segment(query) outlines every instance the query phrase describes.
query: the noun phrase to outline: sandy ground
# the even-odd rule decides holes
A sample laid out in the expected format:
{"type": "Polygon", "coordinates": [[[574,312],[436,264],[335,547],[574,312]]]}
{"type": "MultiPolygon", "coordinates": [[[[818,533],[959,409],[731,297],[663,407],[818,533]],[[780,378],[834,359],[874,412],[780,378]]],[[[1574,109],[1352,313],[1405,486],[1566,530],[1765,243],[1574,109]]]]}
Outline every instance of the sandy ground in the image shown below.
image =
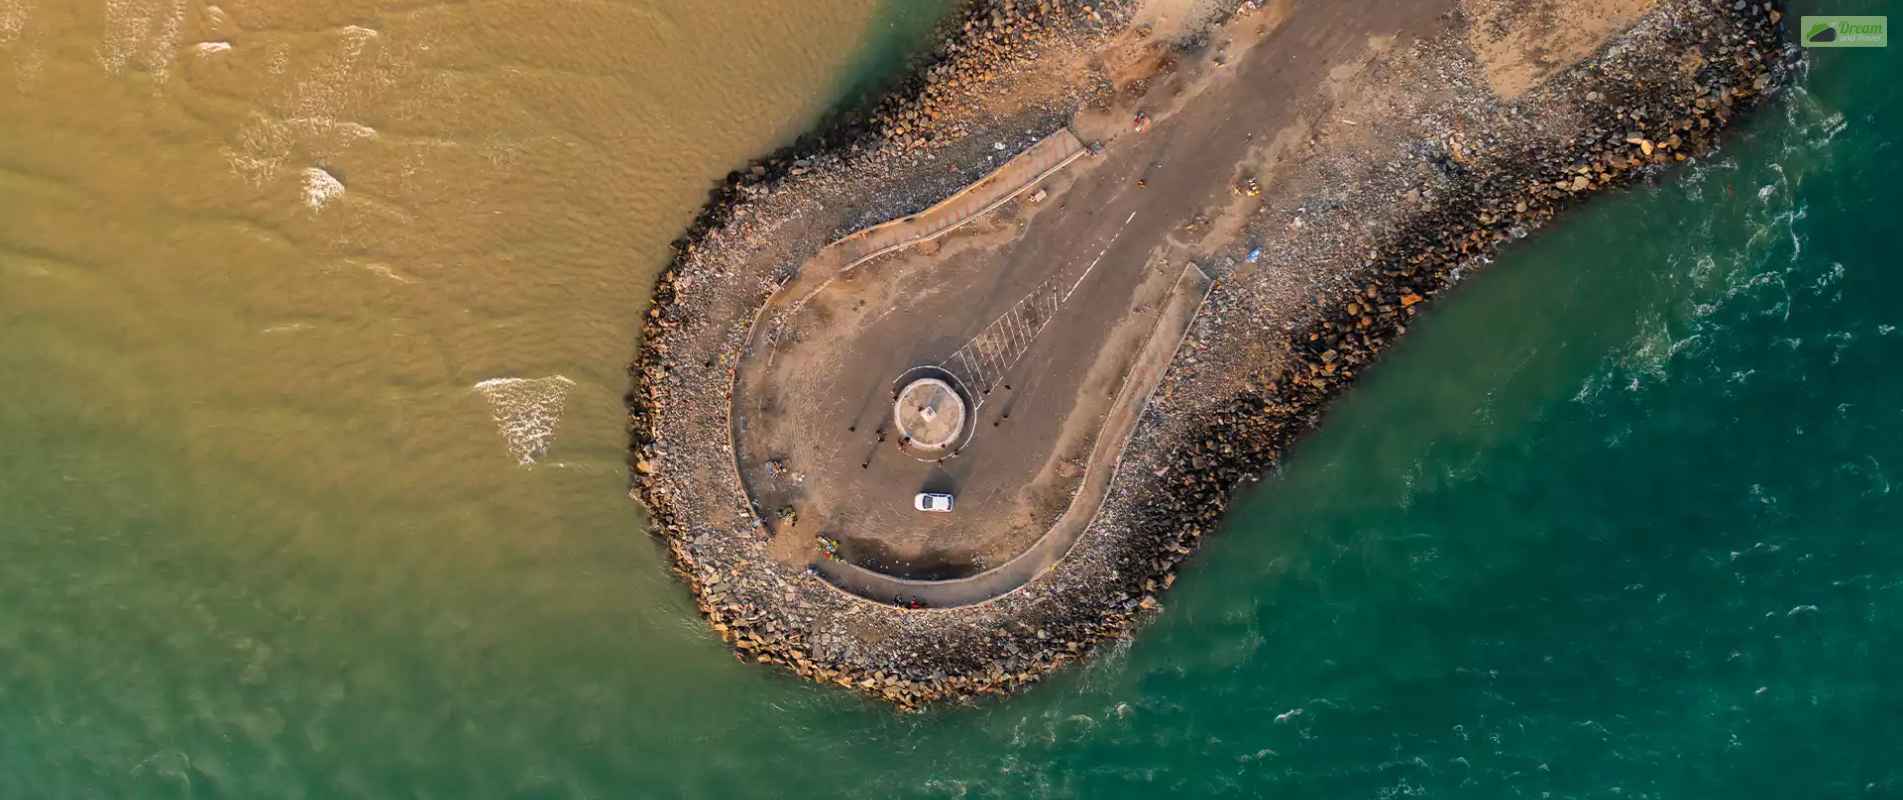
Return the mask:
{"type": "Polygon", "coordinates": [[[1479,59],[1493,90],[1504,99],[1514,99],[1558,70],[1572,66],[1598,48],[1610,36],[1626,29],[1657,4],[1657,0],[1463,0],[1462,4],[1471,21],[1468,40],[1479,59]]]}

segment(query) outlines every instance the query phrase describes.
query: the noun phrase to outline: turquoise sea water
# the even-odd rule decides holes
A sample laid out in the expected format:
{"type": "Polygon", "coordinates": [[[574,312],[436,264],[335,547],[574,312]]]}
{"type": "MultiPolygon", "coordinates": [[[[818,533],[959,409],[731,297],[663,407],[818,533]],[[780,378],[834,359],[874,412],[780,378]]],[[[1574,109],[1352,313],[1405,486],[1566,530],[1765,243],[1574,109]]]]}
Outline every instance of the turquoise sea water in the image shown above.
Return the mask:
{"type": "MultiPolygon", "coordinates": [[[[706,631],[620,496],[613,414],[572,413],[542,465],[516,467],[473,399],[470,448],[445,457],[392,421],[343,422],[387,410],[366,398],[321,402],[277,386],[226,399],[210,420],[191,413],[208,400],[161,382],[173,364],[133,365],[141,329],[100,325],[78,299],[60,307],[0,294],[0,371],[12,389],[0,422],[0,797],[1604,797],[1903,797],[1903,305],[1893,284],[1903,240],[1903,61],[1894,49],[1820,51],[1801,86],[1749,121],[1724,151],[1657,184],[1605,197],[1502,256],[1443,303],[1244,502],[1165,599],[1167,611],[1133,640],[1010,701],[910,716],[733,660],[706,631]],[[296,438],[303,460],[263,447],[222,454],[220,419],[267,440],[275,427],[339,425],[359,442],[296,438]],[[154,382],[84,403],[62,386],[116,385],[123,371],[154,382]]],[[[428,396],[397,381],[369,395],[428,396]]]]}

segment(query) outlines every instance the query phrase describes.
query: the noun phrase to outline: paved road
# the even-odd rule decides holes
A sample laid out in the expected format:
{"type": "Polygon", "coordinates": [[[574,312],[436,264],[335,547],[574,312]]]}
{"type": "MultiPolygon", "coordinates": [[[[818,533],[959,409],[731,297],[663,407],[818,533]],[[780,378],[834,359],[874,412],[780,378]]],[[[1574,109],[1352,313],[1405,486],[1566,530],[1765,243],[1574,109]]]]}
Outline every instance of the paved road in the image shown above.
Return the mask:
{"type": "Polygon", "coordinates": [[[1110,417],[1099,436],[1081,488],[1067,511],[1035,545],[1005,564],[970,577],[939,581],[905,580],[840,561],[825,560],[818,563],[818,572],[836,587],[862,597],[885,601],[913,598],[932,608],[970,605],[998,597],[1025,584],[1050,565],[1061,559],[1096,516],[1121,460],[1121,454],[1156,385],[1174,357],[1214,283],[1193,264],[1184,270],[1141,353],[1125,381],[1110,417]]]}

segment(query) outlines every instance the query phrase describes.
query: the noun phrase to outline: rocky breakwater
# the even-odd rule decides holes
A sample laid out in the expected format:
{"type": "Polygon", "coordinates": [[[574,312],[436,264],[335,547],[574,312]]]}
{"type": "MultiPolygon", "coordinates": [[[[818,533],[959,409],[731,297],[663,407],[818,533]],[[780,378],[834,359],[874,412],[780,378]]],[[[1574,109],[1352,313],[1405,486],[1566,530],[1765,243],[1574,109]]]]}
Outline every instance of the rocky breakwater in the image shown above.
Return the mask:
{"type": "Polygon", "coordinates": [[[808,679],[846,687],[909,709],[933,700],[1006,692],[1089,648],[1089,631],[1115,637],[1129,621],[1095,612],[1079,615],[1070,640],[1056,640],[1016,603],[981,611],[902,609],[849,596],[802,570],[780,564],[766,551],[757,516],[734,469],[728,419],[734,367],[756,313],[802,262],[847,232],[916,212],[951,194],[1055,130],[1100,91],[1101,80],[1052,81],[1053,69],[1087,76],[1089,57],[1127,26],[1132,2],[978,0],[950,23],[936,48],[871,109],[841,113],[790,147],[729,174],[675,247],[644,314],[629,396],[631,495],[648,509],[650,530],[667,544],[675,572],[687,583],[710,626],[745,661],[781,665],[808,679]],[[1014,635],[994,635],[1010,619],[1019,622],[1014,635]]]}
{"type": "MultiPolygon", "coordinates": [[[[1184,558],[1220,523],[1236,490],[1273,469],[1290,443],[1319,424],[1328,401],[1347,390],[1437,297],[1484,267],[1502,245],[1520,238],[1598,192],[1664,176],[1669,168],[1714,151],[1725,128],[1782,87],[1798,60],[1782,33],[1783,13],[1771,4],[1714,0],[1669,4],[1636,36],[1563,76],[1521,105],[1477,111],[1496,126],[1455,126],[1430,158],[1436,171],[1380,198],[1349,197],[1342,210],[1381,216],[1372,206],[1418,206],[1423,194],[1436,197],[1432,207],[1404,213],[1393,230],[1377,240],[1302,244],[1297,236],[1288,246],[1329,249],[1328,257],[1366,260],[1336,291],[1316,294],[1313,313],[1276,343],[1281,367],[1274,375],[1255,375],[1247,390],[1197,405],[1192,421],[1155,438],[1154,479],[1126,487],[1132,526],[1140,531],[1120,566],[1135,579],[1126,591],[1139,606],[1152,607],[1184,558]],[[1515,126],[1528,104],[1567,103],[1579,109],[1577,132],[1553,142],[1515,126]]],[[[1190,375],[1167,388],[1178,393],[1210,392],[1214,382],[1190,375]]],[[[1247,374],[1247,364],[1219,362],[1200,376],[1247,374]]],[[[1199,350],[1220,351],[1220,334],[1199,350]]]]}
{"type": "MultiPolygon", "coordinates": [[[[1028,68],[1039,62],[1074,65],[1126,25],[1139,0],[970,0],[944,23],[932,49],[914,58],[913,64],[871,106],[839,108],[792,144],[727,175],[683,235],[674,242],[673,272],[691,264],[694,249],[705,242],[710,231],[733,224],[736,211],[755,200],[786,189],[789,179],[816,178],[825,183],[829,173],[843,175],[850,165],[874,166],[867,174],[895,176],[933,152],[955,158],[963,134],[1028,122],[1053,131],[1057,120],[1097,93],[1097,87],[1063,83],[1004,102],[996,96],[1001,86],[1046,82],[1028,68]]],[[[893,188],[879,206],[899,216],[929,204],[930,198],[948,193],[956,181],[933,180],[912,189],[893,188]]],[[[984,173],[977,158],[969,166],[940,172],[967,183],[984,173]]],[[[857,216],[869,223],[886,220],[870,209],[857,216]]]]}
{"type": "Polygon", "coordinates": [[[1066,557],[1022,588],[984,603],[949,609],[907,609],[851,596],[767,551],[760,523],[734,468],[728,413],[733,371],[757,310],[805,259],[848,230],[922,210],[1066,120],[1099,81],[1069,81],[1061,91],[1026,91],[1068,64],[1089,79],[1088,58],[1127,22],[1127,10],[1053,2],[974,4],[918,73],[869,117],[847,118],[791,150],[730,176],[678,247],[646,313],[629,403],[633,489],[710,625],[744,660],[781,666],[807,679],[843,686],[907,709],[941,700],[1010,692],[1132,630],[1174,582],[1177,567],[1219,523],[1235,489],[1263,473],[1433,300],[1509,242],[1598,191],[1645,179],[1715,147],[1719,132],[1783,82],[1791,55],[1779,42],[1780,13],[1766,6],[1687,0],[1665,0],[1632,32],[1523,97],[1507,101],[1460,83],[1474,72],[1471,53],[1454,42],[1429,42],[1399,86],[1434,74],[1454,77],[1446,102],[1388,126],[1383,138],[1298,160],[1310,179],[1291,172],[1276,184],[1313,185],[1315,194],[1259,211],[1232,245],[1271,253],[1257,271],[1212,265],[1220,283],[1139,424],[1102,508],[1066,557]],[[1328,275],[1304,301],[1276,302],[1276,274],[1328,275]],[[1381,147],[1395,156],[1372,166],[1364,154],[1381,147]]]}
{"type": "MultiPolygon", "coordinates": [[[[932,53],[928,64],[914,71],[904,87],[879,101],[869,119],[882,141],[917,150],[979,129],[998,92],[1018,89],[1007,84],[1022,82],[1021,66],[1051,53],[1095,42],[1122,28],[1134,3],[1121,0],[1102,0],[1092,3],[1069,0],[991,0],[969,4],[932,53]]],[[[1090,87],[1056,83],[1032,88],[1049,96],[1045,102],[1067,102],[1089,91],[1090,87]]],[[[1061,56],[1051,61],[1063,64],[1061,56]]]]}

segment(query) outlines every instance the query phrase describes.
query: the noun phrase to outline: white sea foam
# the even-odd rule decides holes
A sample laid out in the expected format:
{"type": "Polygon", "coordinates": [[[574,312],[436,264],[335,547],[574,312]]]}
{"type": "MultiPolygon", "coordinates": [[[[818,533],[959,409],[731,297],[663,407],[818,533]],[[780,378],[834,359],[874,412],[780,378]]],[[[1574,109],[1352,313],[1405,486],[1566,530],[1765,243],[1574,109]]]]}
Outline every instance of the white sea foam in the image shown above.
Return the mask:
{"type": "Polygon", "coordinates": [[[1271,748],[1261,748],[1250,754],[1243,754],[1236,757],[1237,763],[1247,763],[1269,757],[1279,756],[1278,752],[1271,748]]]}
{"type": "Polygon", "coordinates": [[[1641,389],[1648,378],[1652,382],[1662,383],[1670,379],[1670,364],[1676,356],[1699,343],[1701,336],[1696,333],[1681,337],[1675,335],[1670,322],[1657,313],[1647,315],[1625,352],[1620,365],[1627,371],[1631,379],[1627,389],[1636,390],[1641,389]]]}
{"type": "MultiPolygon", "coordinates": [[[[1740,384],[1752,379],[1752,372],[1714,362],[1732,340],[1727,329],[1747,317],[1788,320],[1796,305],[1794,295],[1828,296],[1841,291],[1846,271],[1836,264],[1823,274],[1811,276],[1801,260],[1807,243],[1808,210],[1798,189],[1812,165],[1807,157],[1795,155],[1748,169],[1761,177],[1726,177],[1723,172],[1747,170],[1732,161],[1703,162],[1690,173],[1698,180],[1718,179],[1740,186],[1758,185],[1754,195],[1731,216],[1706,215],[1682,240],[1689,245],[1667,255],[1669,273],[1684,299],[1643,310],[1627,344],[1603,360],[1598,369],[1581,383],[1572,400],[1589,404],[1599,400],[1605,390],[1620,387],[1637,392],[1682,375],[1693,380],[1708,376],[1740,384]]],[[[1840,353],[1850,342],[1849,336],[1830,341],[1840,353]]],[[[1800,339],[1776,339],[1774,343],[1797,349],[1800,339]]],[[[1800,122],[1798,135],[1817,126],[1800,122]]],[[[1824,124],[1841,125],[1839,119],[1824,124]]]]}
{"type": "MultiPolygon", "coordinates": [[[[1632,433],[1632,428],[1629,424],[1621,426],[1606,436],[1603,440],[1607,448],[1619,448],[1624,446],[1630,438],[1632,433]]],[[[1574,400],[1581,400],[1580,396],[1576,396],[1574,400]]]]}
{"type": "Polygon", "coordinates": [[[1848,124],[1842,112],[1831,112],[1817,126],[1822,129],[1809,141],[1812,148],[1820,149],[1830,144],[1837,135],[1848,128],[1848,124]]]}
{"type": "Polygon", "coordinates": [[[193,793],[192,773],[195,769],[188,754],[175,748],[156,752],[131,767],[130,774],[138,775],[148,772],[152,774],[177,783],[189,794],[193,793]]]}
{"type": "Polygon", "coordinates": [[[314,211],[320,210],[334,199],[344,194],[345,188],[341,181],[322,168],[312,167],[303,170],[304,184],[304,198],[306,205],[314,211]]]}
{"type": "Polygon", "coordinates": [[[284,125],[274,123],[261,113],[254,111],[247,117],[247,122],[238,129],[236,146],[226,147],[223,152],[234,173],[253,187],[261,187],[275,178],[282,163],[293,151],[296,143],[284,125]]]}
{"type": "Polygon", "coordinates": [[[117,74],[129,69],[147,71],[163,82],[171,66],[187,11],[187,0],[105,0],[105,30],[96,52],[101,64],[109,73],[117,74]]]}
{"type": "Polygon", "coordinates": [[[1599,369],[1589,374],[1581,383],[1578,389],[1571,399],[1574,403],[1590,404],[1597,400],[1607,385],[1611,374],[1609,369],[1599,369]]]}
{"type": "Polygon", "coordinates": [[[366,261],[359,264],[363,269],[381,277],[400,283],[410,284],[415,282],[415,280],[400,273],[391,266],[385,263],[373,261],[366,261]]]}
{"type": "Polygon", "coordinates": [[[1833,262],[1829,270],[1818,276],[1811,286],[1813,293],[1820,296],[1831,290],[1833,286],[1841,281],[1846,273],[1846,267],[1840,262],[1833,262]]]}
{"type": "Polygon", "coordinates": [[[7,45],[19,39],[33,15],[34,6],[26,0],[0,0],[0,45],[7,45]]]}
{"type": "Polygon", "coordinates": [[[480,381],[472,389],[490,403],[492,415],[509,451],[522,466],[529,466],[545,454],[554,437],[567,394],[576,384],[561,374],[539,378],[497,378],[480,381]]]}
{"type": "Polygon", "coordinates": [[[0,0],[0,53],[11,56],[16,85],[23,93],[29,92],[36,83],[48,59],[45,38],[34,24],[32,3],[18,0],[0,0]]]}
{"type": "Polygon", "coordinates": [[[281,96],[263,100],[262,109],[251,113],[223,152],[234,173],[254,187],[262,188],[277,179],[283,166],[292,156],[321,162],[346,163],[348,151],[360,143],[378,138],[378,132],[372,127],[348,120],[354,111],[373,101],[380,90],[396,85],[408,63],[393,55],[378,31],[355,25],[340,28],[327,54],[293,66],[291,51],[282,43],[265,43],[265,70],[273,76],[294,75],[295,79],[281,96]]]}
{"type": "Polygon", "coordinates": [[[285,120],[284,124],[299,136],[320,138],[325,137],[331,138],[342,144],[358,141],[375,139],[378,135],[376,129],[363,124],[326,117],[297,117],[285,120]]]}

